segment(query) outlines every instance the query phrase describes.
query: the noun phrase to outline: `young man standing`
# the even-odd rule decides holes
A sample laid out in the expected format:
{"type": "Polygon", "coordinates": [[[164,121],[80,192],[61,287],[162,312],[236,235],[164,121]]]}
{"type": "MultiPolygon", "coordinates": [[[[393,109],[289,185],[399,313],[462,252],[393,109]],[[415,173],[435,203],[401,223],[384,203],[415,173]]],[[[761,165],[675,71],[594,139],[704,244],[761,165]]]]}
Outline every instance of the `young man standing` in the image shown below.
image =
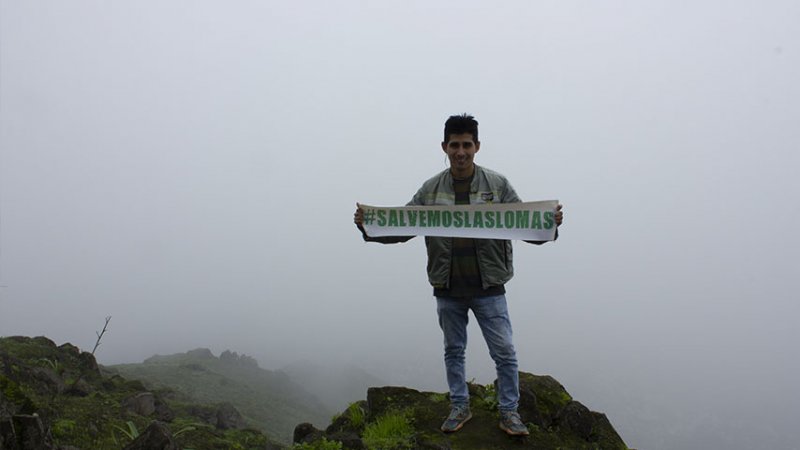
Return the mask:
{"type": "MultiPolygon", "coordinates": [[[[428,276],[436,298],[439,321],[444,337],[445,363],[452,410],[440,429],[445,432],[457,432],[471,417],[465,370],[465,353],[467,338],[468,311],[472,310],[488,346],[497,371],[498,404],[501,416],[499,427],[511,435],[529,435],[528,431],[517,412],[519,397],[518,367],[505,295],[505,285],[513,276],[511,241],[492,239],[425,237],[428,256],[428,276]]],[[[487,203],[512,203],[522,201],[504,176],[474,164],[474,157],[480,149],[477,121],[470,115],[450,116],[445,124],[444,139],[441,145],[448,158],[450,167],[426,181],[407,205],[453,205],[487,203]]],[[[414,236],[370,238],[363,229],[363,210],[357,207],[353,220],[361,232],[365,241],[384,243],[405,242],[414,236]]],[[[564,220],[559,204],[554,218],[557,226],[564,220]]],[[[541,244],[545,241],[525,241],[534,244],[541,244]]]]}

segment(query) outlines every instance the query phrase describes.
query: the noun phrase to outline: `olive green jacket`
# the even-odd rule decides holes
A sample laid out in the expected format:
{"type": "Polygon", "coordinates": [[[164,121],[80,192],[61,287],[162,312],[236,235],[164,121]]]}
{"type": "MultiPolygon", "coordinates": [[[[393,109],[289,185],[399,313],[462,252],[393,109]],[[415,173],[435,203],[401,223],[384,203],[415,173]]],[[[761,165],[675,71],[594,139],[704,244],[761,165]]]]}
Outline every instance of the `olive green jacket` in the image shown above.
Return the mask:
{"type": "MultiPolygon", "coordinates": [[[[513,253],[510,240],[488,239],[475,239],[476,252],[483,288],[503,285],[513,277],[513,253]]],[[[476,165],[470,191],[470,204],[504,203],[522,202],[504,175],[476,165]]],[[[438,237],[425,237],[428,256],[427,272],[430,284],[434,287],[449,288],[452,254],[452,238],[438,237]]],[[[438,205],[455,205],[455,193],[453,187],[453,179],[450,169],[446,169],[423,183],[407,206],[438,205]]],[[[385,243],[405,242],[414,236],[383,237],[372,238],[363,233],[364,240],[385,243]]]]}

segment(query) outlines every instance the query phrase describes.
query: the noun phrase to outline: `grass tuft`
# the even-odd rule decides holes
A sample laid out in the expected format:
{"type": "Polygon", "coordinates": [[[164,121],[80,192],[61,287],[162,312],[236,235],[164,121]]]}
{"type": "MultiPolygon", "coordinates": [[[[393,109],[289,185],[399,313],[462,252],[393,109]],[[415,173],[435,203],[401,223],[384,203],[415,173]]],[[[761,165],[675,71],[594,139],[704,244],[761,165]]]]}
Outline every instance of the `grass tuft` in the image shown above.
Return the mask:
{"type": "Polygon", "coordinates": [[[349,405],[347,409],[347,415],[349,419],[350,423],[354,428],[359,429],[363,427],[365,423],[366,414],[363,408],[356,402],[349,405]]]}
{"type": "Polygon", "coordinates": [[[410,420],[408,411],[390,411],[377,419],[375,422],[367,425],[364,431],[362,439],[363,442],[369,450],[390,450],[409,449],[413,448],[415,432],[410,420]]]}

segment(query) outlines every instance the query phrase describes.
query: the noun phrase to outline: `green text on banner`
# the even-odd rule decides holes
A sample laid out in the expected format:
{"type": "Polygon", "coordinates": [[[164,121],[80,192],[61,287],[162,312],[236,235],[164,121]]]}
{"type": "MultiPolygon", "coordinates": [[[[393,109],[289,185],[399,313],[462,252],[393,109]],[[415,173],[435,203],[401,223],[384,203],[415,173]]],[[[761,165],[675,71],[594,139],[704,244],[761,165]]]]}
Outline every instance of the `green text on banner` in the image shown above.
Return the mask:
{"type": "Polygon", "coordinates": [[[390,207],[379,207],[359,204],[364,213],[363,226],[369,237],[422,235],[427,236],[548,241],[555,239],[555,214],[558,200],[545,201],[493,204],[449,205],[390,207]]]}

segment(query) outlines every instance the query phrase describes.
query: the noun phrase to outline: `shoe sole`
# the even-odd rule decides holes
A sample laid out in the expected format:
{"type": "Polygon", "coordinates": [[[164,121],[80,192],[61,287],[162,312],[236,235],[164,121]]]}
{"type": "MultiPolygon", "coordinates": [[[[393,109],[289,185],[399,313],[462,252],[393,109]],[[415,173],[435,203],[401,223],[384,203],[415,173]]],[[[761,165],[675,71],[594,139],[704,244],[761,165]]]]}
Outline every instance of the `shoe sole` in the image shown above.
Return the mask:
{"type": "Polygon", "coordinates": [[[441,431],[445,433],[453,433],[458,431],[462,428],[464,424],[472,418],[472,415],[470,411],[470,414],[462,421],[457,425],[457,427],[451,430],[446,430],[442,428],[440,428],[441,431]]]}
{"type": "Polygon", "coordinates": [[[512,436],[529,436],[530,433],[526,430],[525,432],[515,432],[505,427],[504,427],[502,423],[499,423],[499,428],[509,435],[512,436]]]}

